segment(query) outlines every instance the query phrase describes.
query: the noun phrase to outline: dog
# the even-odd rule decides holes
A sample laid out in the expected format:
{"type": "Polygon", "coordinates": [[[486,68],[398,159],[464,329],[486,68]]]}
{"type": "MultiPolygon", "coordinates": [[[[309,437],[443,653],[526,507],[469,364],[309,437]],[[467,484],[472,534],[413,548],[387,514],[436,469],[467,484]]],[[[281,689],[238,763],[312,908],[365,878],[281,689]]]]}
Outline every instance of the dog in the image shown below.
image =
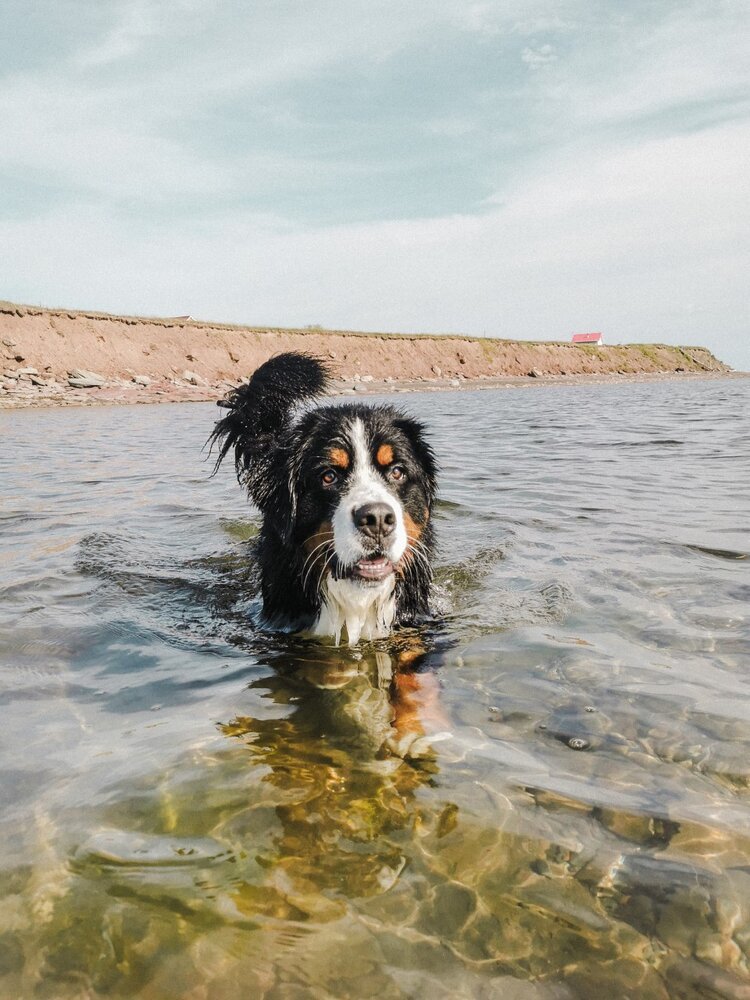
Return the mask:
{"type": "Polygon", "coordinates": [[[236,474],[263,516],[257,549],[264,617],[271,626],[351,645],[387,636],[394,627],[417,622],[428,615],[434,545],[432,511],[437,489],[437,463],[422,424],[391,406],[354,404],[326,405],[300,410],[301,405],[323,394],[330,384],[330,373],[321,361],[305,353],[281,353],[257,368],[249,382],[233,390],[219,404],[229,411],[218,421],[209,441],[220,446],[214,472],[233,448],[236,474]]]}

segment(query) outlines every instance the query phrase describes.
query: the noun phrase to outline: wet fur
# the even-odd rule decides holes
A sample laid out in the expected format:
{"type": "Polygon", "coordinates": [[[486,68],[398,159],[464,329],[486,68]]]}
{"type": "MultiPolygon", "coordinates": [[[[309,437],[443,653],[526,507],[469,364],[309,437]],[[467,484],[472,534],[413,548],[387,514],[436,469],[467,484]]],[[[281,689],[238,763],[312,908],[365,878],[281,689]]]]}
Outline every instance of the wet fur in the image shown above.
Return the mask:
{"type": "Polygon", "coordinates": [[[350,514],[339,507],[346,498],[346,456],[366,448],[372,462],[362,488],[369,482],[378,497],[389,496],[398,507],[405,548],[397,563],[390,593],[386,586],[372,615],[381,616],[380,624],[349,628],[357,638],[377,635],[390,626],[413,622],[428,614],[434,540],[431,515],[436,489],[436,463],[421,424],[393,407],[356,404],[320,406],[300,412],[300,405],[322,394],[328,385],[328,374],[321,361],[299,353],[279,355],[259,367],[248,384],[240,386],[219,403],[229,411],[217,424],[210,440],[220,445],[216,467],[233,450],[237,476],[264,516],[257,549],[265,616],[271,625],[338,638],[347,609],[336,611],[336,588],[342,591],[345,605],[358,595],[338,575],[337,556],[331,554],[334,522],[339,526],[350,514]],[[395,459],[406,471],[404,483],[392,483],[377,457],[395,459]],[[341,490],[325,489],[321,484],[321,472],[330,465],[343,476],[341,490]]]}

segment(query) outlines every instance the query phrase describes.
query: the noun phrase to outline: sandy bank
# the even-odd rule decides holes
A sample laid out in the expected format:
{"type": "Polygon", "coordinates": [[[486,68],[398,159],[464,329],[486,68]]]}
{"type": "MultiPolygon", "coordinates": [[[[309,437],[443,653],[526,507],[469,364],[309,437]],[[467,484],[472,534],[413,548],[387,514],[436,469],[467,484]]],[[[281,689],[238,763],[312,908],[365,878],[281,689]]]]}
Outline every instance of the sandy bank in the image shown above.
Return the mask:
{"type": "Polygon", "coordinates": [[[0,407],[121,402],[125,403],[216,399],[270,356],[287,350],[303,350],[327,359],[342,391],[454,387],[471,384],[494,385],[540,384],[550,381],[590,382],[690,376],[721,377],[731,370],[704,348],[646,344],[600,347],[575,347],[567,343],[514,341],[446,335],[406,335],[329,330],[243,327],[201,322],[187,317],[165,318],[124,317],[86,311],[46,309],[1,302],[0,307],[0,407]]]}

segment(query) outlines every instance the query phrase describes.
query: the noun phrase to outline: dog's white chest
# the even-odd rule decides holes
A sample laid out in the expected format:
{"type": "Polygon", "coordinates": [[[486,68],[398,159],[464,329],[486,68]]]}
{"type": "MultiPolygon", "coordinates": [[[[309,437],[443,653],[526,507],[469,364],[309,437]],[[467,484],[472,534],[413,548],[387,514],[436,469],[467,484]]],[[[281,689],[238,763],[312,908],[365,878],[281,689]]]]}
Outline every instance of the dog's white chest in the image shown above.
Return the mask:
{"type": "Polygon", "coordinates": [[[344,639],[350,645],[354,645],[361,639],[370,640],[385,637],[390,632],[395,612],[395,579],[392,574],[377,587],[370,586],[348,579],[337,580],[330,577],[326,581],[321,610],[317,620],[310,631],[313,636],[333,638],[337,645],[344,639]]]}

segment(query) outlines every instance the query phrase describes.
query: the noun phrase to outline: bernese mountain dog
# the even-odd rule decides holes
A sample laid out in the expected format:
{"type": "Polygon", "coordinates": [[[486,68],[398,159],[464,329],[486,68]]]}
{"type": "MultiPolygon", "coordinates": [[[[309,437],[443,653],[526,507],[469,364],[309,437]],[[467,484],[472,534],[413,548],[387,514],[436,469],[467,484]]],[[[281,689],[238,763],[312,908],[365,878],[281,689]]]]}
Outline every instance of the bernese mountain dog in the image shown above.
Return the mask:
{"type": "Polygon", "coordinates": [[[431,513],[436,493],[436,461],[421,424],[392,406],[352,403],[301,409],[300,405],[322,394],[329,385],[329,372],[319,359],[300,353],[284,353],[269,360],[256,370],[249,382],[233,390],[219,404],[229,412],[217,423],[210,440],[220,446],[215,469],[233,448],[237,476],[263,515],[257,550],[264,615],[269,625],[350,644],[386,636],[394,626],[413,623],[428,614],[434,540],[431,513]]]}

